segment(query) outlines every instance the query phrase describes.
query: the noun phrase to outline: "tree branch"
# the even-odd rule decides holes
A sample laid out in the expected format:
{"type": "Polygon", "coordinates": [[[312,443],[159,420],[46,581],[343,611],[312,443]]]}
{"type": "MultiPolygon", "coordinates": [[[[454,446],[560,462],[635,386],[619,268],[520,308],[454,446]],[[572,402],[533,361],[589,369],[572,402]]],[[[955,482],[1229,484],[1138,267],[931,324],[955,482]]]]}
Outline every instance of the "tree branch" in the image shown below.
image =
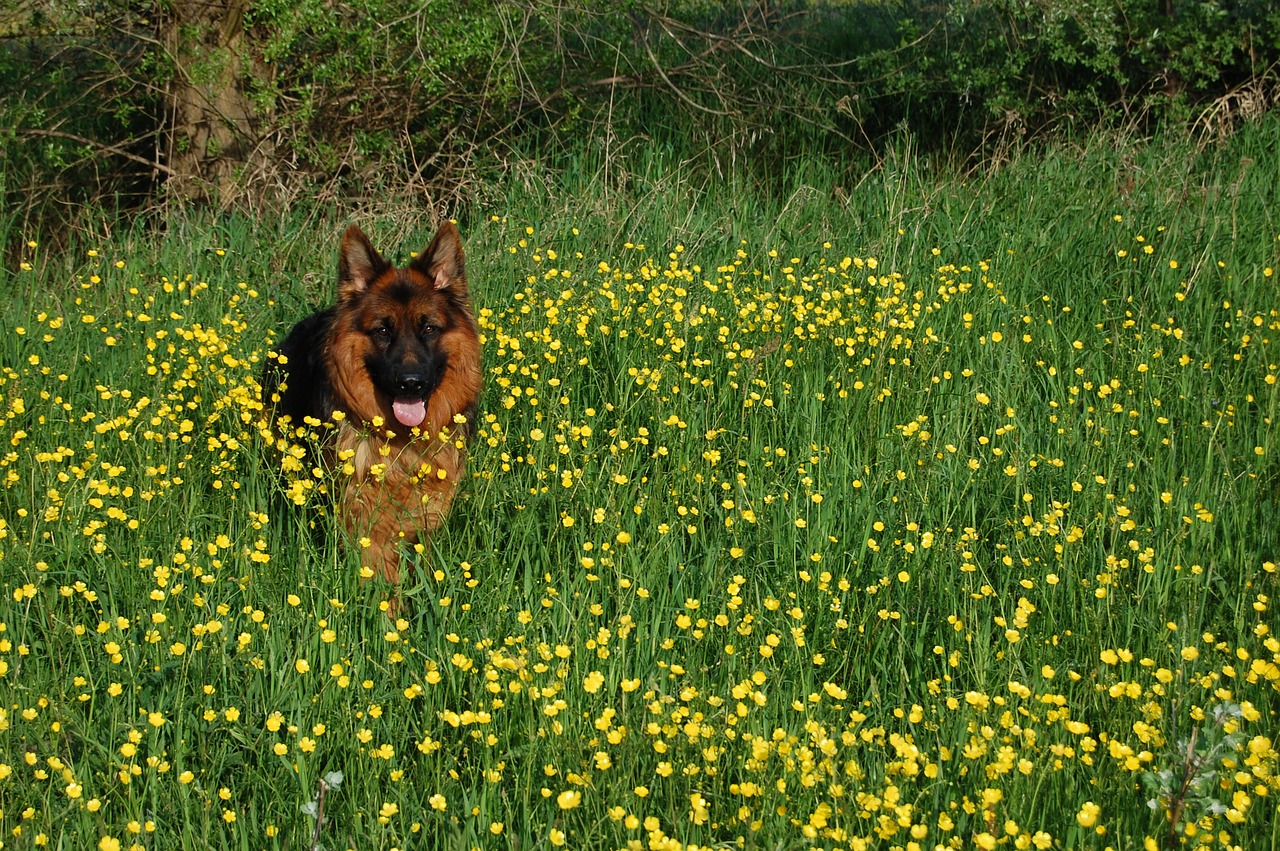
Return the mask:
{"type": "Polygon", "coordinates": [[[677,87],[661,66],[649,44],[648,38],[642,39],[644,48],[654,68],[661,78],[678,98],[694,109],[719,116],[732,116],[732,112],[717,110],[702,105],[696,102],[677,87]]]}
{"type": "Polygon", "coordinates": [[[63,131],[36,129],[18,129],[16,135],[34,138],[57,138],[75,142],[146,166],[171,177],[175,176],[174,170],[163,164],[132,153],[117,146],[104,143],[81,136],[63,131]]]}

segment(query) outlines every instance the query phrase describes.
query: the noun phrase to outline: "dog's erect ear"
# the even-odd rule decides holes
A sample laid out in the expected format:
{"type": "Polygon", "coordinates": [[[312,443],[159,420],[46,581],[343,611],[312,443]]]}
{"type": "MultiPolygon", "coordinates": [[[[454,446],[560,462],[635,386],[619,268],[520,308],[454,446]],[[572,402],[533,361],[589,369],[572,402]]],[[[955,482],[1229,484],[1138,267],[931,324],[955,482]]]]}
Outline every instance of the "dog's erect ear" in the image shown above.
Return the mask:
{"type": "Polygon", "coordinates": [[[355,225],[351,225],[345,232],[342,243],[339,265],[339,298],[345,300],[359,295],[366,291],[373,280],[391,267],[372,245],[364,233],[355,225]]]}
{"type": "Polygon", "coordinates": [[[464,298],[468,296],[463,250],[458,230],[452,223],[446,221],[441,227],[427,249],[415,258],[409,267],[424,275],[437,290],[450,292],[464,298]]]}

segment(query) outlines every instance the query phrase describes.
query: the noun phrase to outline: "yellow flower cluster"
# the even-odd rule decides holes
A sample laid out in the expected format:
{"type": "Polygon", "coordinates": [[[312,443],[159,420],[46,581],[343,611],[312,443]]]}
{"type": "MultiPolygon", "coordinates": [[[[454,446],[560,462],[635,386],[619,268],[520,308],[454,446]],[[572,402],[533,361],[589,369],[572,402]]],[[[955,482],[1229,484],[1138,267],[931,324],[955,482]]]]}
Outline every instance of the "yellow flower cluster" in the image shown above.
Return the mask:
{"type": "Polygon", "coordinates": [[[0,824],[20,847],[176,848],[184,835],[208,844],[419,846],[528,844],[633,849],[724,847],[961,848],[1144,847],[1168,842],[1242,849],[1269,838],[1280,781],[1274,719],[1280,687],[1280,642],[1271,628],[1278,576],[1264,522],[1272,489],[1279,311],[1262,289],[1212,299],[1181,283],[1186,271],[1156,238],[1118,237],[1114,275],[1176,281],[1152,303],[1083,290],[1072,304],[998,282],[1005,260],[945,263],[939,250],[899,271],[824,243],[781,254],[742,244],[721,255],[635,244],[602,259],[573,231],[547,237],[496,217],[478,229],[469,251],[488,376],[467,476],[449,525],[418,551],[393,621],[378,583],[360,581],[358,540],[346,548],[321,496],[341,470],[312,469],[303,439],[324,422],[276,435],[262,424],[257,374],[287,317],[211,253],[203,276],[151,277],[93,251],[77,280],[16,316],[0,364],[0,824]],[[1143,782],[1181,786],[1196,793],[1146,799],[1143,782]]]}

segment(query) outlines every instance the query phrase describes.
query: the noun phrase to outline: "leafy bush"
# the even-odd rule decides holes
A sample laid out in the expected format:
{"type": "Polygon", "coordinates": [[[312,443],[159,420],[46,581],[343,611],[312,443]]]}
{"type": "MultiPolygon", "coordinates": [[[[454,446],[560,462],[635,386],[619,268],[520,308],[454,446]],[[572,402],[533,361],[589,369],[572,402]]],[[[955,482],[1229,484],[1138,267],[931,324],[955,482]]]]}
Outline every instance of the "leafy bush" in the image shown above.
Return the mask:
{"type": "Polygon", "coordinates": [[[987,153],[993,143],[1114,122],[1145,127],[1164,121],[1186,124],[1209,106],[1218,127],[1267,108],[1275,101],[1274,69],[1280,58],[1280,11],[1266,0],[1184,3],[1171,0],[977,0],[971,3],[877,2],[605,2],[601,0],[469,0],[447,8],[373,0],[356,7],[325,0],[243,0],[213,8],[187,0],[152,5],[112,0],[86,7],[68,0],[28,0],[6,18],[0,61],[2,183],[10,201],[137,199],[156,195],[285,205],[300,197],[358,203],[386,197],[448,200],[511,172],[512,163],[594,148],[607,159],[634,139],[656,140],[711,173],[745,170],[766,183],[797,157],[822,156],[848,164],[904,131],[924,146],[987,153]]]}
{"type": "Polygon", "coordinates": [[[1193,109],[1230,93],[1233,89],[1272,74],[1280,57],[1280,9],[1265,0],[1175,3],[1171,0],[1081,0],[991,0],[973,4],[908,4],[899,27],[901,47],[873,54],[871,64],[900,70],[875,89],[868,113],[889,109],[888,119],[907,121],[917,133],[966,131],[977,138],[1008,127],[1023,132],[1089,127],[1099,123],[1185,121],[1193,109]]]}

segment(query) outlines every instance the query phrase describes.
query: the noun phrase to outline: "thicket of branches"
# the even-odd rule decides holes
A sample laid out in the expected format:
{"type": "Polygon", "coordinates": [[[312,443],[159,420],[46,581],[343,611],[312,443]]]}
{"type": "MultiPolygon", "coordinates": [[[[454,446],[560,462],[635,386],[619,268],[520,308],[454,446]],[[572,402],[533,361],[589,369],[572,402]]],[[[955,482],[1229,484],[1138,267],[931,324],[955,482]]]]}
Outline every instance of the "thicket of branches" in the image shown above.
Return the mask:
{"type": "Polygon", "coordinates": [[[0,191],[9,210],[48,210],[82,201],[133,206],[175,200],[270,208],[305,198],[362,197],[372,193],[439,200],[504,174],[513,161],[593,148],[604,155],[639,138],[656,140],[710,169],[777,170],[789,157],[872,155],[894,134],[908,133],[921,145],[979,156],[1013,140],[1114,122],[1147,128],[1163,122],[1215,134],[1277,102],[1280,14],[1272,0],[965,0],[738,0],[464,0],[450,4],[331,0],[14,0],[0,15],[0,191]]]}

